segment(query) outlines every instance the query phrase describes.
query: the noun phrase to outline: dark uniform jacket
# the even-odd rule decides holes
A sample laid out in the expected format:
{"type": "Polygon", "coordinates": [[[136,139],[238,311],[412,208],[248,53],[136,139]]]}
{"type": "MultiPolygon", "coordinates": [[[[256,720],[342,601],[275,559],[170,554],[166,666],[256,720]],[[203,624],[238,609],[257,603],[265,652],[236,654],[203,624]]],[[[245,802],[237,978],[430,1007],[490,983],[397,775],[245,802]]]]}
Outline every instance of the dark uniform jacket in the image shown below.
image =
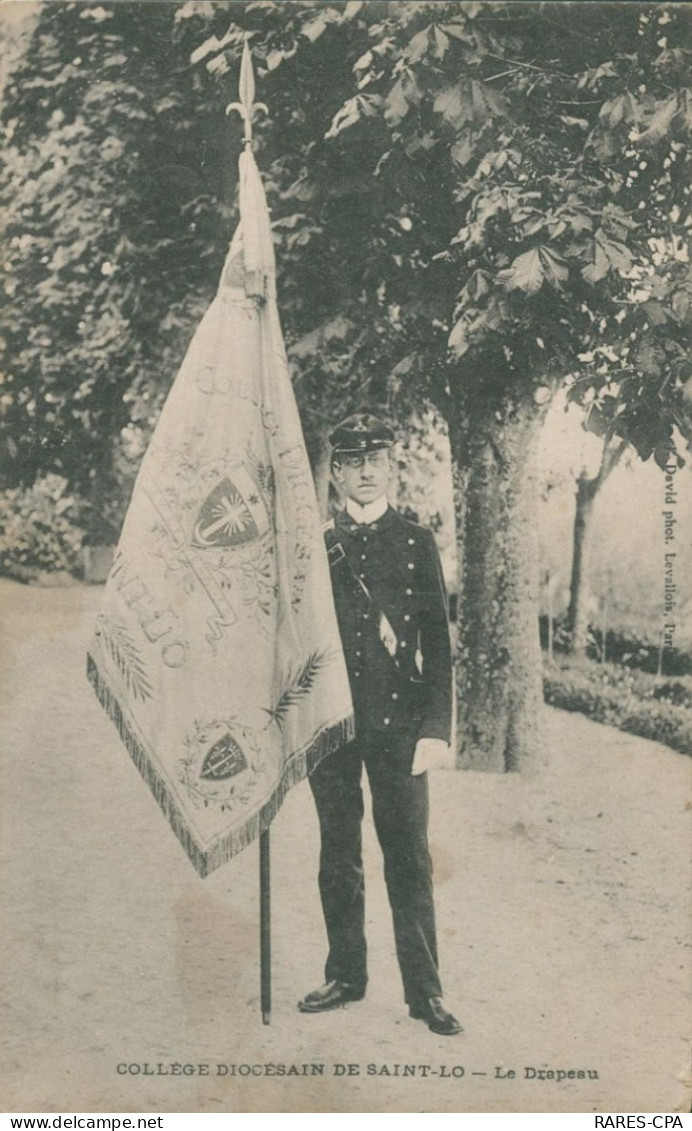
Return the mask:
{"type": "Polygon", "coordinates": [[[404,518],[390,506],[383,516],[371,524],[359,525],[343,510],[325,529],[331,579],[340,631],[353,697],[357,735],[372,731],[404,733],[415,738],[428,737],[451,741],[452,675],[446,595],[439,557],[432,532],[404,518]],[[382,641],[380,612],[384,613],[397,641],[393,656],[382,641]]]}

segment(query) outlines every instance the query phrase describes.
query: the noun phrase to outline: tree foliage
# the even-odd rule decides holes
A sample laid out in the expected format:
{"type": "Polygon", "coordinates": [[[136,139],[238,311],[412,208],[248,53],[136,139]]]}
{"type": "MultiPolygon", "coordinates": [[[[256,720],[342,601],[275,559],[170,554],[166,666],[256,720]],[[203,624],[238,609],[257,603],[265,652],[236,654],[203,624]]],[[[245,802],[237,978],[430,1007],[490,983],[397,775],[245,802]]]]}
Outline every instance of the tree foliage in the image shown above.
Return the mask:
{"type": "Polygon", "coordinates": [[[206,78],[191,67],[169,10],[153,5],[111,5],[107,8],[70,3],[43,7],[29,49],[7,82],[3,120],[6,142],[0,202],[5,259],[5,301],[1,317],[2,397],[0,472],[6,484],[29,484],[46,471],[58,472],[86,495],[96,484],[99,507],[112,475],[112,445],[138,453],[138,431],[146,431],[175,373],[190,327],[210,295],[210,280],[222,259],[233,183],[224,184],[225,169],[218,136],[223,110],[199,99],[206,78]]]}
{"type": "Polygon", "coordinates": [[[3,118],[6,140],[2,193],[6,301],[1,323],[3,356],[2,473],[7,482],[32,482],[36,472],[58,471],[83,490],[114,437],[126,436],[135,454],[178,364],[187,336],[211,292],[232,221],[235,143],[222,111],[234,94],[243,35],[251,36],[261,93],[272,114],[259,128],[259,145],[278,241],[282,306],[305,421],[317,425],[364,399],[389,404],[424,396],[448,414],[450,399],[531,391],[571,374],[573,397],[588,407],[590,427],[610,429],[661,460],[675,425],[684,430],[691,281],[683,248],[689,235],[689,192],[684,149],[692,114],[689,10],[679,5],[594,6],[491,3],[244,3],[193,2],[177,4],[45,5],[26,57],[8,81],[3,118]]]}
{"type": "MultiPolygon", "coordinates": [[[[589,421],[627,438],[645,459],[654,451],[661,463],[676,427],[686,430],[684,387],[689,380],[689,169],[685,161],[690,125],[690,11],[678,5],[599,6],[432,3],[311,5],[250,4],[236,17],[239,28],[250,34],[273,119],[262,133],[278,212],[276,224],[291,332],[299,337],[295,354],[317,404],[324,403],[325,382],[347,379],[347,398],[421,390],[449,415],[449,399],[505,398],[570,379],[574,398],[590,408],[589,421]]],[[[230,67],[238,46],[207,39],[208,64],[230,67]]],[[[206,19],[227,25],[228,13],[206,4],[206,19]]]]}

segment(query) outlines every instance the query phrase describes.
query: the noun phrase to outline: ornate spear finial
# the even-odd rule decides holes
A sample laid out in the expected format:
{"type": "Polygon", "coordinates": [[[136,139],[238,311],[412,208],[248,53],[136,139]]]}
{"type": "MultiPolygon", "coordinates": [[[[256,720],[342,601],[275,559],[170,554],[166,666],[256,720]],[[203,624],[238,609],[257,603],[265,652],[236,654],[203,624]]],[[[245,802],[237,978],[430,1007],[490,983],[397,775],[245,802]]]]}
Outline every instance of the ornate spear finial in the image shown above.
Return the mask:
{"type": "Polygon", "coordinates": [[[247,36],[246,35],[242,55],[239,82],[239,101],[229,104],[226,108],[226,115],[230,114],[234,110],[238,112],[244,121],[244,133],[243,142],[245,146],[252,146],[252,120],[256,113],[262,109],[268,115],[268,108],[264,103],[254,103],[255,89],[255,81],[251,53],[247,36]]]}

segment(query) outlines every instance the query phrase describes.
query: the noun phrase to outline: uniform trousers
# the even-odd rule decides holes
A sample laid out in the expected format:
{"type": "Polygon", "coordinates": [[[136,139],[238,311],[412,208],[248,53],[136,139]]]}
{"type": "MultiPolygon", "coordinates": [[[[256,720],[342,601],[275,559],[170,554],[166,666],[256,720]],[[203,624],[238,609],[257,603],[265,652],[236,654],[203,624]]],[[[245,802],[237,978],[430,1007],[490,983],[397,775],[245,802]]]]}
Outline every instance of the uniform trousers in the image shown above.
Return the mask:
{"type": "Polygon", "coordinates": [[[364,990],[367,982],[366,943],[364,928],[364,879],[361,829],[364,807],[361,783],[363,764],[367,772],[371,790],[375,828],[384,857],[384,873],[393,920],[397,956],[403,982],[405,1001],[411,1006],[441,993],[437,952],[431,863],[427,835],[429,808],[427,774],[410,775],[416,739],[406,735],[367,733],[324,759],[309,778],[316,805],[321,833],[319,886],[329,945],[325,974],[327,981],[338,980],[364,990]]]}

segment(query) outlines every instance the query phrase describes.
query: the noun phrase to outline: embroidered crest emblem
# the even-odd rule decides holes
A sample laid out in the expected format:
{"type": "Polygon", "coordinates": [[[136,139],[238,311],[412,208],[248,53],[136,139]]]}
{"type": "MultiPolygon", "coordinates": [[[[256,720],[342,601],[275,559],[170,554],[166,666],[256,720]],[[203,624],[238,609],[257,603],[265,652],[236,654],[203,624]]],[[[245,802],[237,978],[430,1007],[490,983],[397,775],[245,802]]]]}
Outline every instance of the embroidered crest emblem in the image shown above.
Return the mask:
{"type": "Polygon", "coordinates": [[[207,495],[199,508],[192,535],[192,545],[198,548],[231,549],[244,546],[256,540],[268,528],[268,517],[259,490],[242,464],[222,478],[207,495]]]}
{"type": "Polygon", "coordinates": [[[200,778],[212,781],[224,780],[232,777],[248,768],[248,761],[241,747],[231,734],[227,732],[208,751],[204,758],[200,771],[200,778]]]}
{"type": "Polygon", "coordinates": [[[186,787],[194,803],[205,807],[218,806],[222,811],[234,809],[247,804],[257,785],[258,777],[265,769],[263,756],[256,733],[232,716],[202,723],[198,722],[194,733],[185,740],[186,753],[181,762],[180,780],[186,787]]]}

